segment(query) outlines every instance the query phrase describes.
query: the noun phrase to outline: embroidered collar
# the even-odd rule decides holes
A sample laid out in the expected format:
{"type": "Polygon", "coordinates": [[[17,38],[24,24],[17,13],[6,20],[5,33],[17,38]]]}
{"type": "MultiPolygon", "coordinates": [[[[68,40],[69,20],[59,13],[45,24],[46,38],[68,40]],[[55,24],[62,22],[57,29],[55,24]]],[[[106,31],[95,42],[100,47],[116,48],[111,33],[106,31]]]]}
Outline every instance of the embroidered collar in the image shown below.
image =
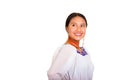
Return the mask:
{"type": "Polygon", "coordinates": [[[83,47],[80,47],[83,49],[82,52],[81,52],[77,50],[77,53],[82,55],[83,56],[87,55],[87,53],[83,47]]]}

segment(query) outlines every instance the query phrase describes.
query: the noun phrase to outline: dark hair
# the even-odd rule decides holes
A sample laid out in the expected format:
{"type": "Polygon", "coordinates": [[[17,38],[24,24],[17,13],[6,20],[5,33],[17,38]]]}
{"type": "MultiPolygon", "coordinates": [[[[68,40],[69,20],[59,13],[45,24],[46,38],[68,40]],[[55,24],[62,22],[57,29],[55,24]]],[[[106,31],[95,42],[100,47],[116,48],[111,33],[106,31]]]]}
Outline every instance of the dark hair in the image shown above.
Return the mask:
{"type": "Polygon", "coordinates": [[[85,20],[86,24],[86,28],[88,24],[87,25],[87,21],[84,15],[80,13],[71,13],[67,18],[66,20],[65,27],[68,27],[69,23],[70,23],[71,19],[77,16],[81,17],[85,20]]]}

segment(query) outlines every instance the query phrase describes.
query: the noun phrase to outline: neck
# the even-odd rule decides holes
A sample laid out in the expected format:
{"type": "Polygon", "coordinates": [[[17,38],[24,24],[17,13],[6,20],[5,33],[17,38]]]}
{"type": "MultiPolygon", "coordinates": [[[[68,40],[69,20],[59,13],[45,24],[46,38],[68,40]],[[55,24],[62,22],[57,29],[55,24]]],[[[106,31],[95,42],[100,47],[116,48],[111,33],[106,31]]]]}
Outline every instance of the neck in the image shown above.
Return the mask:
{"type": "Polygon", "coordinates": [[[77,49],[81,48],[79,46],[79,41],[73,39],[69,37],[68,38],[68,39],[66,43],[67,44],[71,44],[72,45],[77,49]]]}

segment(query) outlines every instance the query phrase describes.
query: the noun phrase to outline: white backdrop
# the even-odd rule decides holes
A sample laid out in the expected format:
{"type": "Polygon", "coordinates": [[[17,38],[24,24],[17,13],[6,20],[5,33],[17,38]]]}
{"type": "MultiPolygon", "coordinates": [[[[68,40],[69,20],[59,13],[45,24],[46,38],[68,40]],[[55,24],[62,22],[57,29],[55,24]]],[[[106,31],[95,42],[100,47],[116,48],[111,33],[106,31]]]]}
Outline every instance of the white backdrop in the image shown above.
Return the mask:
{"type": "Polygon", "coordinates": [[[95,67],[94,73],[93,80],[120,80],[119,74],[120,70],[120,61],[119,63],[120,57],[119,59],[120,53],[119,49],[120,41],[119,37],[120,31],[119,32],[120,26],[119,22],[120,18],[119,4],[118,0],[58,0],[18,0],[1,0],[0,3],[0,80],[48,80],[47,77],[47,70],[49,69],[51,62],[52,57],[54,52],[56,48],[63,44],[65,42],[67,38],[67,34],[64,27],[67,16],[72,12],[78,12],[83,13],[86,17],[88,21],[88,25],[87,32],[85,40],[85,45],[88,49],[91,55],[91,57],[95,67]]]}

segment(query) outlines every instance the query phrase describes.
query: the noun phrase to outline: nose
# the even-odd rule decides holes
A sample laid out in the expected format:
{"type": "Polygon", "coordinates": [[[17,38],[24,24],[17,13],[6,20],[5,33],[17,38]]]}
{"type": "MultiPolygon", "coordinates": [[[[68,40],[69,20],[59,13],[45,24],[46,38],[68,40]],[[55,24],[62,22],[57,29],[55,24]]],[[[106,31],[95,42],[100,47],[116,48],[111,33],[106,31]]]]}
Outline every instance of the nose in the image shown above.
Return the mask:
{"type": "Polygon", "coordinates": [[[81,27],[79,25],[77,28],[77,31],[81,31],[81,27]]]}

